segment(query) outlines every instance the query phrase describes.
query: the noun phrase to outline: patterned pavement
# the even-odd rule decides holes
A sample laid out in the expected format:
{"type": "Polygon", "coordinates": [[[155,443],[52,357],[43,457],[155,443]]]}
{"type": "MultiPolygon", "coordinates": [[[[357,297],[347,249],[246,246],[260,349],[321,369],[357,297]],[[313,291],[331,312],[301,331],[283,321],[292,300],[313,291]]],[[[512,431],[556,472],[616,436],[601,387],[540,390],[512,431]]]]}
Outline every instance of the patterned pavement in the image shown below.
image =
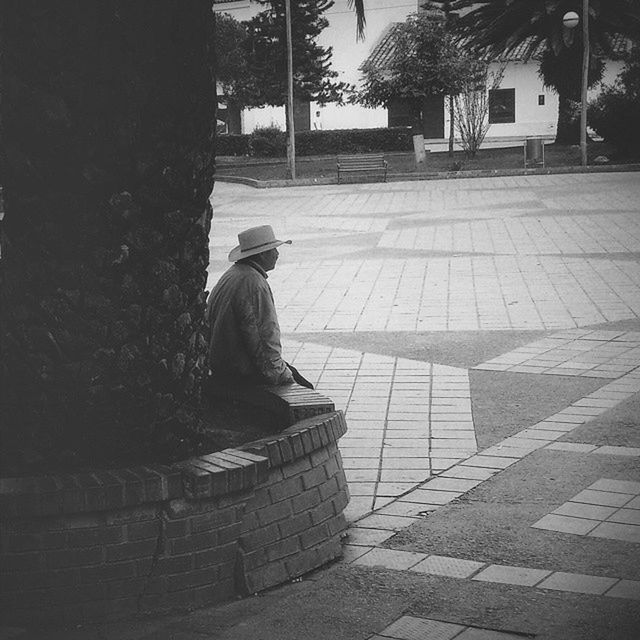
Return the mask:
{"type": "MultiPolygon", "coordinates": [[[[538,451],[637,460],[640,447],[560,441],[567,435],[640,393],[640,181],[635,173],[533,176],[258,190],[231,184],[216,184],[211,242],[211,281],[227,268],[226,253],[235,243],[238,230],[260,224],[272,224],[280,238],[293,238],[293,246],[282,248],[280,264],[270,277],[283,332],[285,356],[346,413],[349,430],[340,447],[352,497],[346,512],[351,525],[343,563],[565,593],[598,595],[608,599],[640,600],[640,582],[623,575],[595,575],[563,571],[561,566],[527,567],[386,548],[385,541],[538,451]],[[471,399],[470,371],[489,371],[601,379],[599,388],[486,449],[479,451],[471,399]],[[531,331],[531,340],[467,368],[340,346],[340,336],[367,331],[382,335],[429,332],[531,331]],[[329,346],[319,338],[333,333],[339,337],[329,346]]],[[[635,545],[640,542],[640,482],[602,477],[529,526],[542,532],[619,541],[635,545]]],[[[402,640],[446,638],[496,640],[520,637],[506,632],[405,615],[370,638],[402,640]]]]}
{"type": "MultiPolygon", "coordinates": [[[[477,365],[475,369],[616,379],[640,366],[640,332],[591,330],[589,325],[637,319],[640,315],[640,182],[634,173],[614,174],[531,176],[255,190],[241,185],[218,183],[213,194],[214,214],[211,238],[211,278],[213,282],[227,266],[226,253],[235,243],[239,229],[269,222],[281,238],[293,238],[293,245],[282,249],[280,263],[270,278],[279,312],[285,356],[346,412],[350,431],[340,444],[352,494],[348,515],[355,520],[390,503],[430,477],[473,455],[477,451],[467,370],[441,364],[380,355],[296,340],[296,333],[357,332],[527,330],[548,332],[546,337],[477,365]]],[[[579,415],[595,415],[601,411],[586,399],[585,405],[571,410],[579,415]]]]}

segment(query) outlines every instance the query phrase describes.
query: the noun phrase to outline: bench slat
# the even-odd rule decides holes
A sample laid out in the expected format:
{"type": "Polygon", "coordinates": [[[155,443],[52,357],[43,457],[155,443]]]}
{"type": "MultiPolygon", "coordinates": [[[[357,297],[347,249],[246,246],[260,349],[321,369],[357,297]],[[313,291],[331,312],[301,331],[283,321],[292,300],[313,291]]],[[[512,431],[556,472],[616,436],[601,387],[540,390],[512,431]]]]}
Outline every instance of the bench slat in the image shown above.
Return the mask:
{"type": "Polygon", "coordinates": [[[365,172],[383,175],[386,182],[387,167],[387,163],[382,154],[361,154],[357,155],[337,155],[337,161],[338,183],[340,183],[340,177],[341,173],[348,173],[365,172]]]}

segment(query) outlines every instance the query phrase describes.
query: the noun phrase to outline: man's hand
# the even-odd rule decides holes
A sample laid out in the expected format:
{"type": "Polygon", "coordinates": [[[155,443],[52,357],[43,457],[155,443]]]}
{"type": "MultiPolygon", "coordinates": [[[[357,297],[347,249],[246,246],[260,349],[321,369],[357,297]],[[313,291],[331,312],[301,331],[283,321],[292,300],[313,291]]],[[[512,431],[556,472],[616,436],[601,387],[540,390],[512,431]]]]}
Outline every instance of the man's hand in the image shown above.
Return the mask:
{"type": "Polygon", "coordinates": [[[291,372],[293,376],[294,381],[299,385],[307,388],[313,390],[314,388],[313,384],[303,377],[295,367],[289,363],[286,363],[291,372]]]}

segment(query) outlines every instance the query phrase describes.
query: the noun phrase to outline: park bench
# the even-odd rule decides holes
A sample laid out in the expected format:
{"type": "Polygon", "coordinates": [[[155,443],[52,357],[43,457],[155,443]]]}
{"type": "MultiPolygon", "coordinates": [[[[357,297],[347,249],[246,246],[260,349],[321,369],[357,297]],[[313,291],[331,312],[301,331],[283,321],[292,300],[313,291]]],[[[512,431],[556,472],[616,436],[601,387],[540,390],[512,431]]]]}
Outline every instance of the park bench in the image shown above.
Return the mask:
{"type": "Polygon", "coordinates": [[[356,155],[338,155],[337,160],[337,165],[338,183],[341,183],[341,178],[344,174],[365,175],[379,175],[383,176],[383,181],[386,182],[387,170],[387,163],[382,154],[360,154],[356,155]]]}

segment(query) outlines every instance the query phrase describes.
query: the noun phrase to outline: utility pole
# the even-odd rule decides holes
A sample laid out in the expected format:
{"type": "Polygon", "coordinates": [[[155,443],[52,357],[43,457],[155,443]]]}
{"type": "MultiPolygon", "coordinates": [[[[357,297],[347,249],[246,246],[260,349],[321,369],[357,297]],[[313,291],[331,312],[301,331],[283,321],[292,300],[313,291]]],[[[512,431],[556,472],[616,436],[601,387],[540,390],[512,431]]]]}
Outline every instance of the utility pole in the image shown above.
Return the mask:
{"type": "Polygon", "coordinates": [[[581,157],[581,162],[582,166],[587,166],[587,100],[588,78],[590,49],[589,36],[589,0],[583,0],[582,15],[582,27],[583,49],[581,99],[580,139],[581,157]]]}
{"type": "Polygon", "coordinates": [[[293,105],[293,62],[292,39],[291,8],[290,0],[285,0],[286,35],[287,45],[287,81],[288,85],[287,94],[287,128],[288,132],[287,147],[287,156],[290,178],[295,181],[296,176],[295,153],[295,131],[293,105]]]}

